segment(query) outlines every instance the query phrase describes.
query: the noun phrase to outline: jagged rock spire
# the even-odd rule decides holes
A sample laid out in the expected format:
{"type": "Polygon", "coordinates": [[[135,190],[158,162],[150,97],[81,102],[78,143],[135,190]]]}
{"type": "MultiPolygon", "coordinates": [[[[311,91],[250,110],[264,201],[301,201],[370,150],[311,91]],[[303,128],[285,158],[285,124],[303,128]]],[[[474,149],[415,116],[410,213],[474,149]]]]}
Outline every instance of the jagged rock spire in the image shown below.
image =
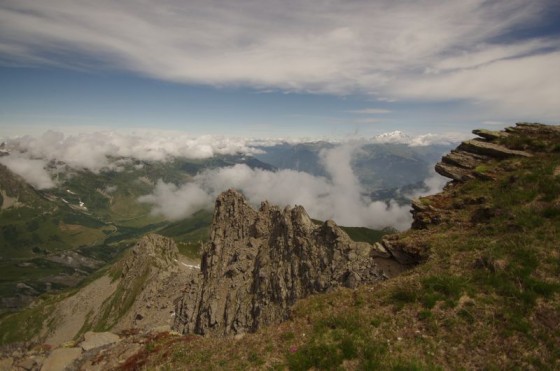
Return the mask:
{"type": "Polygon", "coordinates": [[[369,283],[387,278],[403,268],[392,259],[378,257],[372,244],[354,242],[332,220],[316,226],[301,206],[281,209],[266,202],[262,203],[258,211],[252,208],[238,191],[230,190],[217,197],[209,242],[204,246],[201,267],[201,279],[198,286],[192,281],[182,298],[177,302],[175,327],[182,332],[222,336],[255,331],[261,325],[281,322],[288,317],[290,308],[298,299],[340,286],[353,287],[361,283],[369,283]]]}

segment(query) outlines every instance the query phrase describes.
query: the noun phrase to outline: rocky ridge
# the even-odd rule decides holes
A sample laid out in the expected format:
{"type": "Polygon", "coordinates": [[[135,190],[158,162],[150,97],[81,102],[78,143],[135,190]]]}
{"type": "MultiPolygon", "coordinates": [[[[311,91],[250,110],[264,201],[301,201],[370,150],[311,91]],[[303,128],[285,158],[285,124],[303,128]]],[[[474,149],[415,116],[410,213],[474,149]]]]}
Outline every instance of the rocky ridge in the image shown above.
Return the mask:
{"type": "MultiPolygon", "coordinates": [[[[30,344],[44,344],[40,346],[34,346],[27,352],[15,351],[10,353],[10,348],[3,349],[0,364],[1,371],[3,362],[10,365],[7,369],[37,369],[54,370],[62,369],[61,362],[69,366],[75,361],[84,365],[95,361],[98,352],[120,341],[122,337],[132,334],[138,335],[137,340],[153,332],[169,332],[173,323],[174,309],[174,302],[185,282],[198,273],[196,266],[188,264],[178,252],[177,246],[173,240],[156,234],[149,234],[139,240],[108,272],[77,291],[52,304],[39,302],[35,304],[36,310],[44,315],[37,335],[30,344]]],[[[130,354],[131,349],[139,350],[136,341],[126,341],[125,360],[130,354]]],[[[105,359],[106,366],[110,363],[116,366],[123,357],[105,359]]]]}
{"type": "Polygon", "coordinates": [[[118,331],[133,328],[145,331],[158,327],[165,326],[169,328],[173,324],[174,308],[173,302],[180,292],[185,282],[198,273],[197,267],[188,264],[180,254],[176,245],[172,239],[155,234],[149,234],[141,239],[113,268],[111,273],[119,282],[112,300],[102,308],[103,316],[99,320],[97,327],[118,331]]]}
{"type": "MultiPolygon", "coordinates": [[[[490,218],[494,215],[495,211],[489,206],[484,198],[463,197],[453,191],[459,183],[464,183],[471,179],[477,179],[485,181],[494,181],[500,173],[513,169],[503,167],[502,162],[507,159],[524,159],[531,158],[538,152],[555,151],[560,144],[560,126],[552,126],[534,123],[518,123],[513,127],[509,127],[502,131],[494,131],[483,129],[477,129],[472,132],[480,138],[468,140],[460,144],[457,148],[446,155],[435,166],[436,173],[451,179],[442,193],[412,201],[412,208],[413,222],[411,226],[412,230],[426,230],[432,225],[446,224],[450,226],[459,224],[467,228],[490,218]],[[467,226],[464,221],[457,218],[457,211],[466,208],[475,208],[467,226]]],[[[405,234],[396,234],[387,236],[378,244],[388,251],[401,263],[415,264],[426,259],[429,253],[429,247],[424,241],[420,232],[413,239],[405,234]]]]}
{"type": "Polygon", "coordinates": [[[173,302],[184,282],[196,271],[179,262],[179,253],[174,241],[165,237],[153,234],[149,234],[140,239],[107,274],[101,277],[57,305],[47,322],[52,320],[54,331],[47,334],[45,342],[55,345],[70,341],[87,329],[119,331],[133,328],[139,331],[147,331],[153,328],[165,326],[169,329],[173,321],[173,302]]]}
{"type": "Polygon", "coordinates": [[[191,281],[184,294],[177,302],[175,328],[178,332],[220,336],[236,335],[254,331],[261,326],[280,322],[288,318],[291,306],[299,299],[339,287],[355,288],[358,284],[371,283],[389,278],[405,269],[384,248],[366,243],[355,242],[331,220],[316,226],[301,206],[281,209],[266,202],[262,203],[259,210],[254,210],[239,192],[230,190],[217,197],[209,243],[204,246],[199,280],[191,281]]]}
{"type": "MultiPolygon", "coordinates": [[[[560,142],[560,126],[550,126],[539,124],[519,123],[514,127],[509,127],[502,131],[494,131],[478,129],[472,133],[482,137],[464,142],[455,150],[443,157],[434,169],[441,175],[451,178],[453,182],[447,186],[448,194],[443,193],[430,198],[437,202],[437,198],[448,197],[456,183],[463,183],[467,180],[477,178],[484,181],[494,181],[501,172],[511,170],[512,165],[502,165],[503,160],[513,158],[530,158],[534,156],[536,151],[552,151],[560,142]]],[[[427,198],[424,202],[418,201],[412,203],[414,221],[412,225],[412,229],[425,229],[431,224],[454,223],[453,212],[440,209],[432,205],[427,198]]],[[[486,200],[482,198],[456,198],[452,203],[453,209],[461,209],[467,206],[475,206],[476,210],[471,219],[471,224],[476,224],[492,216],[493,211],[485,204],[486,200]]]]}

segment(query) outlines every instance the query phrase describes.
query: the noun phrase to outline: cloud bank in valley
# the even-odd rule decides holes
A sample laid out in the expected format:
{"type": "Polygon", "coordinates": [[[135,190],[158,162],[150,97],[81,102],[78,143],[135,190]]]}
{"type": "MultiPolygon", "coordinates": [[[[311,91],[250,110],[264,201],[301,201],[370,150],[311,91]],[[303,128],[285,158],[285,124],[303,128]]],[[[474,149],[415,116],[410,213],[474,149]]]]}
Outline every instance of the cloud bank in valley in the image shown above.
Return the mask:
{"type": "MultiPolygon", "coordinates": [[[[242,164],[229,167],[203,171],[194,177],[192,182],[179,186],[158,181],[153,193],[140,197],[139,202],[152,204],[152,213],[165,216],[168,220],[178,220],[189,216],[201,208],[211,208],[215,198],[220,192],[233,188],[241,190],[254,205],[266,200],[279,205],[303,205],[312,217],[323,220],[332,219],[342,225],[380,228],[391,226],[401,229],[408,228],[411,219],[408,206],[400,206],[394,200],[388,203],[372,200],[364,196],[364,191],[350,164],[353,157],[367,143],[402,143],[414,146],[450,142],[456,136],[425,136],[411,137],[401,132],[394,132],[366,140],[342,142],[320,152],[321,163],[329,178],[292,170],[269,171],[251,168],[242,164]]],[[[208,158],[220,154],[253,154],[262,150],[255,147],[278,144],[273,140],[252,140],[239,138],[193,137],[185,135],[166,136],[142,135],[127,135],[110,132],[73,135],[68,136],[55,132],[48,132],[39,137],[28,136],[7,140],[7,147],[10,155],[0,157],[0,161],[15,173],[23,177],[36,189],[45,189],[57,186],[46,166],[57,161],[62,161],[72,168],[97,172],[107,169],[121,171],[122,158],[132,158],[149,161],[167,161],[175,157],[208,158]]],[[[443,186],[444,180],[435,176],[426,180],[426,188],[435,193],[443,186]]]]}
{"type": "Polygon", "coordinates": [[[55,185],[49,173],[45,169],[47,162],[41,159],[31,159],[12,156],[2,156],[0,159],[0,163],[4,165],[14,173],[17,174],[23,178],[33,187],[40,190],[54,187],[55,185]]]}
{"type": "Polygon", "coordinates": [[[65,135],[60,132],[48,131],[40,136],[27,136],[8,138],[5,142],[9,155],[0,157],[0,162],[7,166],[11,171],[22,177],[30,184],[37,189],[47,189],[55,186],[52,174],[46,169],[49,163],[62,162],[74,170],[86,170],[97,173],[103,170],[121,170],[124,163],[131,159],[135,159],[147,161],[167,161],[175,157],[182,157],[192,159],[209,158],[218,155],[230,155],[239,153],[253,154],[261,151],[251,146],[248,140],[241,138],[206,136],[195,137],[183,133],[161,134],[155,135],[149,132],[135,135],[119,133],[112,131],[65,135]]]}
{"type": "Polygon", "coordinates": [[[114,168],[114,159],[123,157],[149,161],[166,161],[174,157],[182,157],[192,159],[210,158],[216,155],[229,155],[238,153],[251,154],[259,151],[249,145],[246,139],[238,138],[211,136],[200,136],[196,137],[185,134],[177,133],[166,135],[155,135],[148,133],[133,135],[110,131],[78,134],[66,136],[60,132],[49,131],[40,136],[26,136],[7,139],[7,147],[11,154],[24,158],[39,158],[49,161],[53,160],[62,161],[71,167],[77,169],[86,169],[96,173],[105,168],[114,168]]]}
{"type": "MultiPolygon", "coordinates": [[[[41,135],[16,137],[6,139],[6,147],[11,155],[3,156],[1,161],[15,173],[21,176],[38,189],[50,188],[55,185],[46,168],[47,163],[61,161],[71,168],[78,170],[87,170],[97,173],[103,170],[122,170],[123,158],[150,161],[168,161],[176,157],[195,159],[210,158],[217,155],[252,154],[262,153],[261,147],[274,146],[285,142],[301,143],[302,139],[275,139],[271,138],[257,139],[211,136],[192,136],[182,133],[165,134],[148,132],[140,134],[124,134],[113,131],[86,133],[68,135],[55,131],[49,131],[41,135]]],[[[363,140],[360,143],[399,143],[414,146],[421,146],[439,143],[446,144],[464,139],[466,135],[453,133],[435,135],[431,134],[410,136],[398,131],[363,140]]]]}
{"type": "MultiPolygon", "coordinates": [[[[260,169],[252,169],[242,163],[235,166],[204,171],[196,176],[193,181],[180,187],[159,181],[152,195],[140,197],[140,201],[152,204],[154,213],[162,215],[169,219],[176,220],[190,216],[202,206],[208,208],[213,207],[211,203],[219,193],[231,188],[242,191],[251,203],[256,205],[265,200],[283,206],[303,205],[311,217],[323,220],[332,219],[341,225],[354,226],[362,226],[379,229],[389,226],[404,230],[410,226],[411,218],[409,206],[400,206],[394,201],[389,202],[373,201],[363,196],[362,188],[350,165],[352,157],[360,147],[359,145],[345,144],[321,152],[321,160],[330,178],[320,177],[292,170],[268,171],[260,169]]],[[[437,187],[433,181],[428,185],[431,191],[437,187]]]]}
{"type": "Polygon", "coordinates": [[[199,210],[207,207],[212,201],[210,195],[203,190],[197,185],[193,183],[189,183],[179,187],[173,184],[164,182],[159,180],[153,193],[149,195],[141,196],[138,201],[145,203],[153,204],[152,213],[158,215],[163,215],[170,220],[179,220],[194,213],[199,210]]]}

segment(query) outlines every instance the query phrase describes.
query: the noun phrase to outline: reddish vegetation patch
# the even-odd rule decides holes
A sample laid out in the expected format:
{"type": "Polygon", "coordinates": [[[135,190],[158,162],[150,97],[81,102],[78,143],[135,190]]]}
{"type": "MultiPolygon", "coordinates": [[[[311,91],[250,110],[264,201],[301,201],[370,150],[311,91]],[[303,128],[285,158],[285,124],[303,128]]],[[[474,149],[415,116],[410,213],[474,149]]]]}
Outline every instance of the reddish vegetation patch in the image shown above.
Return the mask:
{"type": "Polygon", "coordinates": [[[169,356],[173,346],[179,343],[186,344],[198,339],[198,337],[193,335],[182,336],[178,336],[163,332],[154,335],[150,335],[144,339],[145,347],[141,350],[127,359],[118,369],[125,371],[140,370],[149,360],[157,357],[166,359],[169,356]]]}

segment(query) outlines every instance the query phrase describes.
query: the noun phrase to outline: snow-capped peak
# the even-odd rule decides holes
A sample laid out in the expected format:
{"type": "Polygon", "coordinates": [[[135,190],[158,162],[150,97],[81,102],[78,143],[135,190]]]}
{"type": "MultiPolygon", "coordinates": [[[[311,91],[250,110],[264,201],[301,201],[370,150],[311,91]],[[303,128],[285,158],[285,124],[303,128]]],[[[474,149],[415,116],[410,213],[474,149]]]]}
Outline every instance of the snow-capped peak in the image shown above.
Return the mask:
{"type": "Polygon", "coordinates": [[[399,130],[394,131],[385,133],[377,135],[372,138],[372,142],[377,143],[403,143],[407,144],[411,142],[412,138],[399,130]]]}

